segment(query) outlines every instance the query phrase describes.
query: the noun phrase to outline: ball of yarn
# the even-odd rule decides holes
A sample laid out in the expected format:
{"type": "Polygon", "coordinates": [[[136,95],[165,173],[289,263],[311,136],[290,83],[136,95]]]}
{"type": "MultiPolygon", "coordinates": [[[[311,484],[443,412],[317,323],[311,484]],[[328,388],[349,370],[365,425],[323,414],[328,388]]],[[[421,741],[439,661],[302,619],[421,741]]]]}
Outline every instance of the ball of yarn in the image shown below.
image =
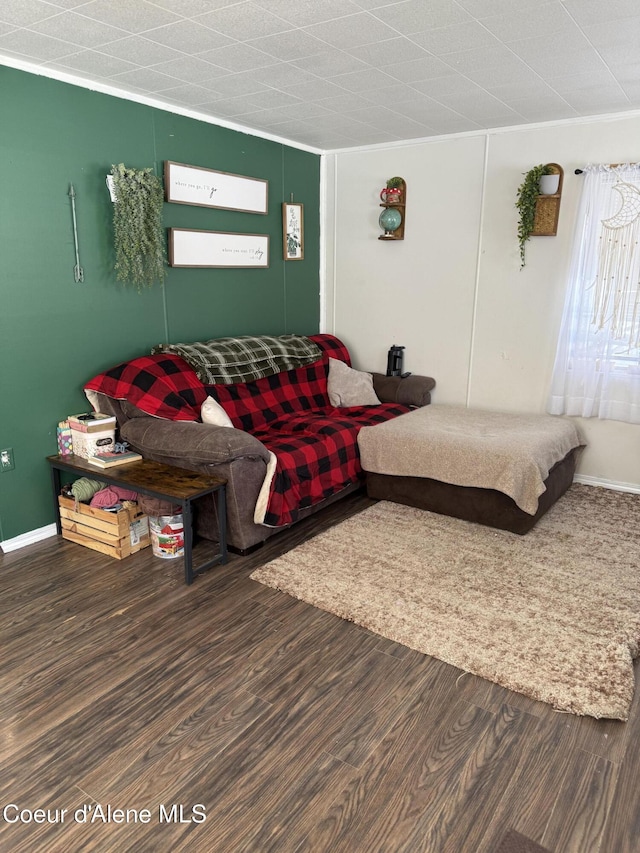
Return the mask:
{"type": "Polygon", "coordinates": [[[124,501],[135,501],[137,497],[137,493],[114,485],[103,487],[92,497],[90,506],[102,508],[112,507],[124,501]]]}
{"type": "Polygon", "coordinates": [[[76,480],[71,487],[71,492],[77,501],[89,502],[94,495],[103,488],[103,483],[83,477],[76,480]]]}

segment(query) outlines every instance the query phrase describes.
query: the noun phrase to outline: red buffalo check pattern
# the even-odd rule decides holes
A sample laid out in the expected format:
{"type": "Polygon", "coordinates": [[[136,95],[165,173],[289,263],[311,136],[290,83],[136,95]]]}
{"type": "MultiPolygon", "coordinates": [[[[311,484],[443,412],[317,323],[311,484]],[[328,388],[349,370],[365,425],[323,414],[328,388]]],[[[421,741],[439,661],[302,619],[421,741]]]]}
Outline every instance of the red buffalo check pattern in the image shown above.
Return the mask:
{"type": "Polygon", "coordinates": [[[322,349],[323,358],[309,365],[245,383],[204,386],[189,365],[177,355],[165,353],[142,357],[120,364],[91,380],[85,387],[116,399],[128,401],[150,415],[176,421],[196,421],[200,419],[200,407],[209,394],[222,405],[236,427],[251,433],[276,455],[277,462],[264,521],[267,526],[283,526],[296,521],[302,511],[335,494],[363,477],[356,438],[362,426],[377,424],[409,411],[407,407],[395,404],[344,408],[333,408],[329,401],[327,386],[329,356],[351,364],[348,350],[338,338],[323,334],[309,337],[322,349]]]}
{"type": "Polygon", "coordinates": [[[196,421],[200,419],[200,408],[207,396],[206,390],[193,371],[182,358],[171,354],[160,354],[140,357],[121,364],[95,377],[85,385],[85,389],[100,392],[111,398],[127,401],[135,405],[147,414],[161,418],[179,421],[196,421]]]}

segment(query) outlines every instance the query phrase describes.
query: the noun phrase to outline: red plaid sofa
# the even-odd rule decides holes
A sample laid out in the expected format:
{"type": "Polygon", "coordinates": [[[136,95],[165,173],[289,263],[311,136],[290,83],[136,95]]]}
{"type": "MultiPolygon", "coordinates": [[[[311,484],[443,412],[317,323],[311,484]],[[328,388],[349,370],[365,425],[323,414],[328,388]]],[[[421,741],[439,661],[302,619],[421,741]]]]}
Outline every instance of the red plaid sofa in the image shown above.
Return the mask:
{"type": "MultiPolygon", "coordinates": [[[[145,457],[227,479],[228,545],[244,554],[276,532],[359,487],[363,480],[356,439],[361,426],[377,424],[408,411],[411,406],[428,404],[434,380],[424,377],[390,377],[372,374],[380,405],[337,408],[331,405],[327,388],[329,357],[351,364],[347,347],[335,336],[320,334],[308,338],[319,350],[320,356],[316,361],[246,382],[204,384],[190,363],[174,352],[162,351],[125,362],[93,378],[84,388],[96,410],[117,415],[120,437],[145,457]],[[234,428],[201,423],[200,408],[209,395],[224,408],[234,428]],[[260,521],[256,521],[256,504],[268,481],[268,493],[260,521]]],[[[218,536],[214,501],[205,498],[197,507],[196,530],[200,535],[214,539],[218,536]]]]}

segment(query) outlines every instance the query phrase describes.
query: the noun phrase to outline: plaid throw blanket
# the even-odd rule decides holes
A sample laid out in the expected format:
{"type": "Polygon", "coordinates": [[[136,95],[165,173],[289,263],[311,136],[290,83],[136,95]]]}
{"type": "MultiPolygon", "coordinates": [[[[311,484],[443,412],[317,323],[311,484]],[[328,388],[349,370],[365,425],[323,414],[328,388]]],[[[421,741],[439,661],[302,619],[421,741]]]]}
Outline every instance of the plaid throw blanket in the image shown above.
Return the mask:
{"type": "Polygon", "coordinates": [[[222,338],[188,344],[160,344],[152,349],[152,354],[169,353],[182,357],[192,368],[202,383],[206,385],[245,383],[303,366],[318,360],[322,355],[321,349],[310,338],[294,335],[277,336],[247,336],[222,338]]]}

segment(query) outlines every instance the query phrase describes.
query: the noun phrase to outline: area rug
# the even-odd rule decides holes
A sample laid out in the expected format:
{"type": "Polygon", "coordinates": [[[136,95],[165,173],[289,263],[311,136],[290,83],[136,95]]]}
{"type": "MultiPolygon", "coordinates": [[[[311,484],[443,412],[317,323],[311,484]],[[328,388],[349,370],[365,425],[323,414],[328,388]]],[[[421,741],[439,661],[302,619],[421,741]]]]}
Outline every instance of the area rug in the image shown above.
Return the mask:
{"type": "Polygon", "coordinates": [[[393,503],[379,502],[253,572],[252,578],[388,638],[561,710],[581,715],[627,720],[634,689],[633,661],[640,645],[640,495],[575,484],[525,537],[393,503]]]}

